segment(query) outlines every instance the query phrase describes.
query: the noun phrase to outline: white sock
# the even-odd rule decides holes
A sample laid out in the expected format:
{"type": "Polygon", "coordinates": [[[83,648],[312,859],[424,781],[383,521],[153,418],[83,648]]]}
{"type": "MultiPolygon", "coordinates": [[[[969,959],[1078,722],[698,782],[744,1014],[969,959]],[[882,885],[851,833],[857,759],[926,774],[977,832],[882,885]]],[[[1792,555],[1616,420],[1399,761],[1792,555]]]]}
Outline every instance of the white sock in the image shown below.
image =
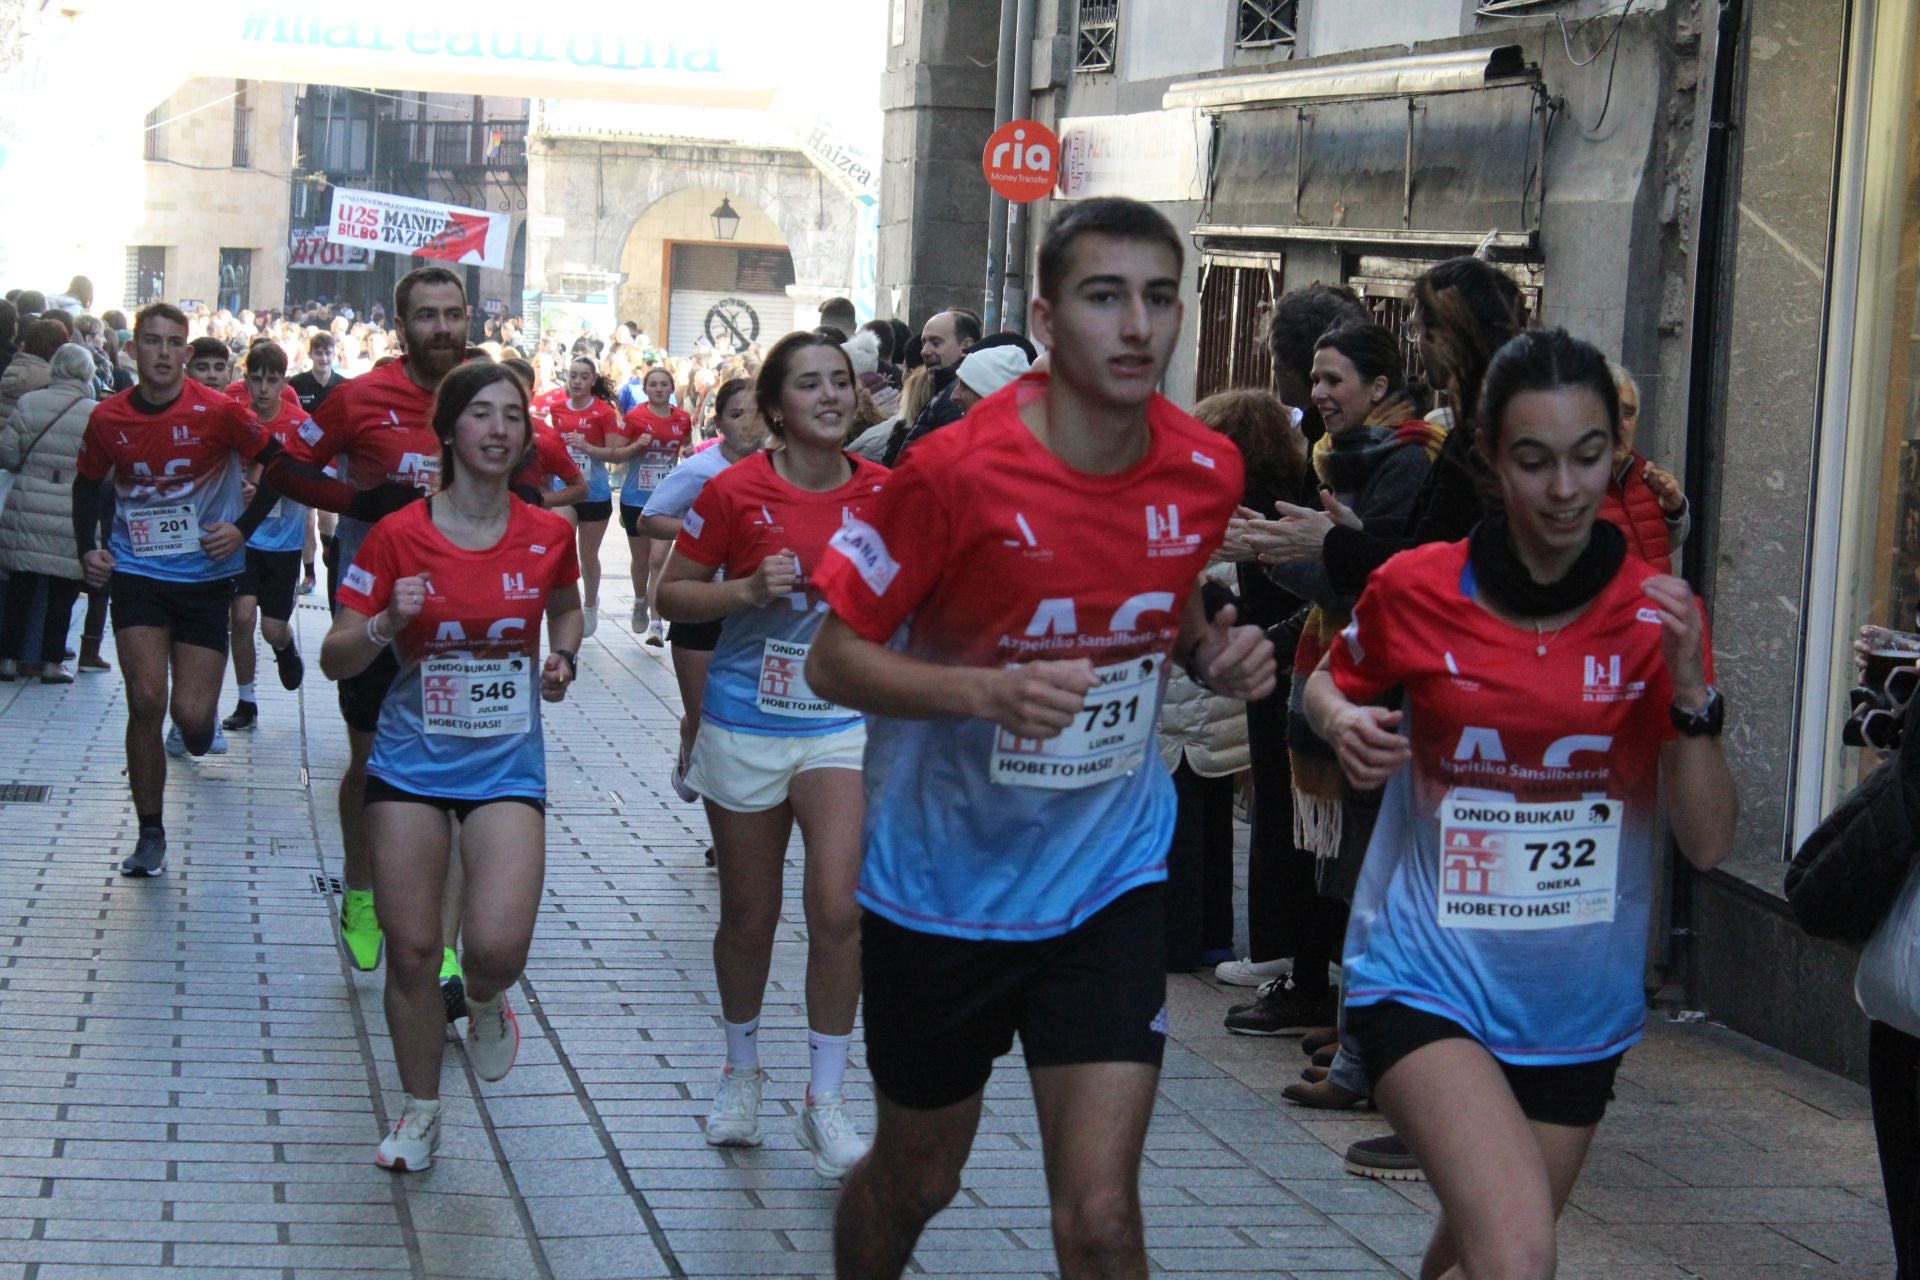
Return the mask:
{"type": "Polygon", "coordinates": [[[841,1092],[852,1035],[829,1035],[810,1028],[808,1033],[810,1065],[809,1101],[830,1095],[839,1096],[841,1092]]]}
{"type": "Polygon", "coordinates": [[[758,1069],[760,1065],[757,1037],[761,1019],[756,1017],[745,1023],[734,1023],[723,1019],[727,1044],[727,1065],[735,1071],[750,1071],[758,1069]]]}
{"type": "Polygon", "coordinates": [[[238,700],[249,702],[257,702],[255,683],[237,685],[238,700]]]}

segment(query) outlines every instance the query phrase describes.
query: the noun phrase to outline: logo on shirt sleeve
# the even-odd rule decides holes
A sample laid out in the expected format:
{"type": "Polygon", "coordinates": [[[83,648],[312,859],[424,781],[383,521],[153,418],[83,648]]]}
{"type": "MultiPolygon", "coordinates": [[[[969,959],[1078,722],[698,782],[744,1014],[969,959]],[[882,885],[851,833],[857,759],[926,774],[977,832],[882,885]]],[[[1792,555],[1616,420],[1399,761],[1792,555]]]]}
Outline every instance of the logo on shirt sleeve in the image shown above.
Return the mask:
{"type": "Polygon", "coordinates": [[[880,532],[866,521],[854,518],[845,521],[830,541],[829,546],[838,551],[853,565],[869,589],[877,596],[883,595],[899,572],[900,566],[891,555],[880,532]]]}
{"type": "Polygon", "coordinates": [[[377,582],[376,577],[357,564],[349,567],[342,580],[342,586],[361,594],[370,596],[374,590],[377,582]]]}
{"type": "Polygon", "coordinates": [[[686,515],[682,526],[690,536],[697,539],[703,536],[704,524],[704,519],[695,512],[690,510],[686,515]]]}

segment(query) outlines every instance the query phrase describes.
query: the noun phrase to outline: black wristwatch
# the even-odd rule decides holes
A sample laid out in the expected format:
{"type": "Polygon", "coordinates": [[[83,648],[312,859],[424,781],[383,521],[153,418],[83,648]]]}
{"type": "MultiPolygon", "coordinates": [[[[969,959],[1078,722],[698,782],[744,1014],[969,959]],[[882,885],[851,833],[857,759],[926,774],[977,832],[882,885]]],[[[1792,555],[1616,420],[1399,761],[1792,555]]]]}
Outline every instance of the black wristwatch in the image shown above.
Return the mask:
{"type": "Polygon", "coordinates": [[[1670,715],[1673,726],[1683,737],[1719,737],[1724,727],[1725,703],[1716,685],[1708,688],[1708,699],[1705,706],[1696,710],[1683,708],[1676,703],[1670,705],[1670,715]]]}
{"type": "Polygon", "coordinates": [[[556,656],[563,658],[568,664],[570,671],[570,678],[577,679],[577,654],[573,651],[555,647],[551,652],[556,656]]]}

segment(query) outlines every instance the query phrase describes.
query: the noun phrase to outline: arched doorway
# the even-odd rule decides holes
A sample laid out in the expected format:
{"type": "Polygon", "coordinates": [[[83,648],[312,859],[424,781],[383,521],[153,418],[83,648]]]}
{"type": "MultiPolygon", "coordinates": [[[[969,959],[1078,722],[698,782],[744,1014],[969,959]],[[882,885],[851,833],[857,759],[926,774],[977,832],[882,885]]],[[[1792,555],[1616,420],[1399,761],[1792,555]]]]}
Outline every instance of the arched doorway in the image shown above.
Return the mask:
{"type": "Polygon", "coordinates": [[[702,336],[720,349],[741,349],[750,341],[769,342],[795,326],[794,306],[786,291],[796,278],[788,243],[775,220],[755,204],[735,194],[714,188],[697,187],[680,189],[657,200],[636,219],[624,242],[620,261],[619,318],[636,322],[654,341],[675,354],[689,354],[702,336]],[[712,215],[724,200],[740,219],[731,239],[720,239],[712,215]]]}

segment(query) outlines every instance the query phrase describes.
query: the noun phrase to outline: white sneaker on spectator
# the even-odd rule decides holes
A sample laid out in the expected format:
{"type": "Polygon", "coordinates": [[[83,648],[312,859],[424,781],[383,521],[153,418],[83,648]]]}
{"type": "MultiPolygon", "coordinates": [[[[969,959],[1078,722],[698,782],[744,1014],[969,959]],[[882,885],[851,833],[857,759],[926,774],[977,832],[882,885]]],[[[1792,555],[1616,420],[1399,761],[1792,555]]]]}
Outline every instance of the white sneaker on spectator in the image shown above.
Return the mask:
{"type": "Polygon", "coordinates": [[[796,1136],[801,1145],[813,1154],[815,1171],[826,1178],[841,1178],[866,1152],[867,1144],[859,1135],[847,1114],[843,1099],[837,1094],[825,1094],[815,1098],[810,1096],[796,1122],[796,1136]]]}
{"type": "Polygon", "coordinates": [[[762,1068],[737,1071],[723,1066],[717,1093],[708,1117],[704,1138],[710,1146],[760,1146],[762,1135],[759,1113],[766,1076],[762,1068]]]}
{"type": "Polygon", "coordinates": [[[1217,981],[1235,986],[1258,987],[1276,978],[1293,973],[1293,960],[1289,957],[1263,962],[1254,962],[1250,959],[1230,960],[1217,965],[1213,971],[1217,981]]]}

